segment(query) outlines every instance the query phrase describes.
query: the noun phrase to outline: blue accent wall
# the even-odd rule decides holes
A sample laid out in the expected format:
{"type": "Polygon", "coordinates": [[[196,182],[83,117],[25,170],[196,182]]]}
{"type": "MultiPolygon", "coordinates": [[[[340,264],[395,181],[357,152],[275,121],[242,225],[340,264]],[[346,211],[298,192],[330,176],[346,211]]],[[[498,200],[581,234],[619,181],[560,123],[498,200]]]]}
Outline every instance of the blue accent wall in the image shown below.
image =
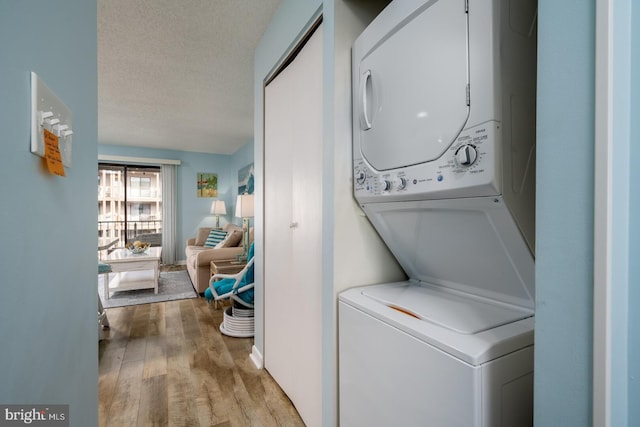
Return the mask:
{"type": "Polygon", "coordinates": [[[77,426],[98,426],[98,388],[97,269],[96,258],[97,236],[96,174],[97,128],[97,32],[95,0],[21,0],[0,2],[0,120],[2,155],[0,174],[0,217],[2,289],[0,304],[0,401],[4,404],[70,404],[70,425],[77,426]],[[66,177],[53,176],[47,171],[42,158],[30,153],[30,71],[35,71],[73,113],[73,167],[66,169],[66,177]]]}
{"type": "Polygon", "coordinates": [[[595,1],[556,2],[551,0],[539,0],[537,151],[536,319],[535,345],[535,425],[540,427],[557,426],[591,426],[593,310],[594,113],[595,1]]]}
{"type": "Polygon", "coordinates": [[[170,150],[102,144],[98,144],[98,154],[105,155],[181,160],[177,173],[178,204],[177,209],[177,240],[179,249],[176,254],[176,260],[185,260],[184,250],[180,250],[186,243],[187,238],[195,237],[198,227],[209,227],[215,225],[215,216],[210,213],[211,203],[216,198],[198,198],[196,191],[197,173],[218,173],[218,199],[224,200],[227,208],[227,215],[220,218],[220,225],[230,222],[240,224],[241,220],[234,217],[235,205],[238,183],[238,170],[248,164],[253,162],[253,142],[249,142],[231,155],[226,155],[170,150]]]}

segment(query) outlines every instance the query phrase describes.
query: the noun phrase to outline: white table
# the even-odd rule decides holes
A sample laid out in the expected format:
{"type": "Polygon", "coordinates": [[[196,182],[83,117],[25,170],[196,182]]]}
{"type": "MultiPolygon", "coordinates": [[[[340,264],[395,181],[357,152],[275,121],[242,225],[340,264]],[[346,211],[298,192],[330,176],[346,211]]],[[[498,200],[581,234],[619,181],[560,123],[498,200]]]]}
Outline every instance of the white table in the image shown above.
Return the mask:
{"type": "Polygon", "coordinates": [[[112,273],[106,274],[103,282],[105,299],[109,299],[109,295],[111,291],[117,291],[143,289],[153,288],[155,293],[158,294],[158,286],[160,259],[162,247],[150,247],[144,253],[138,254],[133,254],[127,249],[117,249],[101,259],[102,262],[110,264],[112,269],[112,273]],[[110,281],[111,274],[115,274],[116,275],[110,281]]]}

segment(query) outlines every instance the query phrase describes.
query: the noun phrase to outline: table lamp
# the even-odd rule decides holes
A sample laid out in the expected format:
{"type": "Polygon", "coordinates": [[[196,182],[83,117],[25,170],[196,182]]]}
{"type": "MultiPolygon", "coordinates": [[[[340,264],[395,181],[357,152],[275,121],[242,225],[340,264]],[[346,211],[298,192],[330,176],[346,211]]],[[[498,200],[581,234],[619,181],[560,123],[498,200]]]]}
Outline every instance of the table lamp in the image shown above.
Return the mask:
{"type": "Polygon", "coordinates": [[[249,241],[249,218],[254,217],[254,198],[253,194],[243,194],[237,196],[235,216],[243,219],[243,253],[238,256],[238,261],[246,261],[248,257],[249,241]]]}
{"type": "Polygon", "coordinates": [[[216,228],[220,228],[219,219],[221,214],[222,215],[226,215],[226,209],[225,202],[222,200],[216,200],[212,202],[211,209],[211,213],[216,215],[216,228]]]}

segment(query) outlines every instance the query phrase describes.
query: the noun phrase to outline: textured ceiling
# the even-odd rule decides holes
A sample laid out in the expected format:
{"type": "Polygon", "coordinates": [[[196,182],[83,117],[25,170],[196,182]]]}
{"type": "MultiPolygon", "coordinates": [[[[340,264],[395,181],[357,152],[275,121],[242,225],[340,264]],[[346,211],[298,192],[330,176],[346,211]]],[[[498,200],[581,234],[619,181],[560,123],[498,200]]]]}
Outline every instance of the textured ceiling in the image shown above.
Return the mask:
{"type": "Polygon", "coordinates": [[[98,0],[98,126],[100,143],[212,153],[230,154],[253,139],[253,58],[255,48],[281,0],[98,0]]]}

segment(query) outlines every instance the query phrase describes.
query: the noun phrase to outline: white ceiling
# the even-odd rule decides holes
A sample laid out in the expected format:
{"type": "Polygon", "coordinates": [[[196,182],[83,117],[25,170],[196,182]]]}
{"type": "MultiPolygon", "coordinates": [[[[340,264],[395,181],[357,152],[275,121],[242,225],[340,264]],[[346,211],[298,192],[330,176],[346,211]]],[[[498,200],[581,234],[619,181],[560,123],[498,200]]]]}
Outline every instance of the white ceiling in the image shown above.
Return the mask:
{"type": "Polygon", "coordinates": [[[281,0],[98,0],[98,137],[100,143],[212,153],[231,154],[253,139],[253,60],[255,48],[281,0]]]}

